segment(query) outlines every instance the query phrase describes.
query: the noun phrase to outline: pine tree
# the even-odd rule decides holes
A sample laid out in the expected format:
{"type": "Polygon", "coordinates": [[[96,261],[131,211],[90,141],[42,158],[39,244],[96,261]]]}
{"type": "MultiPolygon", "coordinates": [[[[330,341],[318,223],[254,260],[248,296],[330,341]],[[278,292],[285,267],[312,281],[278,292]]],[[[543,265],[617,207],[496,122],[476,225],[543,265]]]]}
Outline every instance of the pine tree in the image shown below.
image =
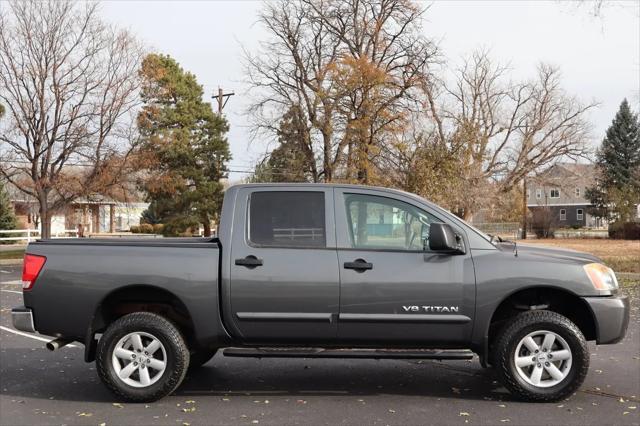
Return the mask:
{"type": "Polygon", "coordinates": [[[155,203],[155,209],[161,212],[166,220],[165,230],[170,233],[178,233],[198,224],[203,224],[205,236],[209,236],[211,232],[210,222],[218,216],[221,207],[223,187],[220,181],[226,171],[225,164],[230,158],[226,136],[228,126],[226,120],[212,112],[211,105],[202,100],[203,92],[194,75],[183,70],[175,60],[168,56],[150,53],[143,62],[140,73],[143,79],[142,94],[144,105],[138,117],[138,125],[143,138],[144,151],[149,161],[150,176],[145,185],[149,201],[155,203]]]}
{"type": "Polygon", "coordinates": [[[597,154],[596,164],[598,171],[597,181],[595,187],[588,189],[586,195],[596,207],[592,213],[599,216],[612,218],[621,221],[628,221],[633,218],[636,206],[640,201],[640,123],[638,119],[638,115],[633,113],[626,99],[624,99],[611,125],[606,131],[606,135],[597,154]]]}
{"type": "Polygon", "coordinates": [[[0,180],[0,230],[10,230],[14,229],[17,225],[17,221],[14,213],[13,208],[10,202],[8,194],[4,187],[4,185],[0,180]]]}
{"type": "Polygon", "coordinates": [[[278,132],[278,146],[257,166],[252,182],[306,182],[313,181],[316,175],[312,149],[309,146],[306,128],[304,124],[305,120],[299,107],[294,106],[285,113],[279,125],[278,132]]]}

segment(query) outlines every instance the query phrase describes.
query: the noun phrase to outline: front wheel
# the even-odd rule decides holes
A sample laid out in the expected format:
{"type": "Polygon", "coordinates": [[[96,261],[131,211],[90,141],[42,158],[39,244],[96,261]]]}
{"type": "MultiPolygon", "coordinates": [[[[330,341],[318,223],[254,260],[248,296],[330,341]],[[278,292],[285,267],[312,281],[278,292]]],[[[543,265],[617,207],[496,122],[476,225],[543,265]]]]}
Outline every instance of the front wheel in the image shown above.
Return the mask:
{"type": "Polygon", "coordinates": [[[512,393],[525,400],[534,401],[557,401],[570,395],[578,389],[585,379],[589,364],[589,352],[585,338],[577,326],[563,315],[550,311],[541,310],[526,312],[518,315],[509,325],[505,327],[497,338],[494,357],[497,362],[496,368],[506,388],[512,393]]]}
{"type": "Polygon", "coordinates": [[[97,371],[104,384],[119,397],[129,402],[146,402],[158,400],[174,391],[183,380],[189,365],[189,351],[179,330],[168,320],[157,314],[145,312],[136,312],[122,317],[109,326],[98,342],[96,361],[97,371]]]}

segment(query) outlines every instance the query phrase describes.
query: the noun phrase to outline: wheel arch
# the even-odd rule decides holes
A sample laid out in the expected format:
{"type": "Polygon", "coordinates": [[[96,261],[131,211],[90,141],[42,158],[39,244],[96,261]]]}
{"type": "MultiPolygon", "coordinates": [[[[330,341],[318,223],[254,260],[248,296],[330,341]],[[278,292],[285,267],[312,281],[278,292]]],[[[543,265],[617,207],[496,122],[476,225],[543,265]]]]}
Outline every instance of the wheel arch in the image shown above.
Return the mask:
{"type": "Polygon", "coordinates": [[[189,346],[195,346],[196,342],[194,323],[186,304],[174,293],[158,286],[146,284],[129,284],[113,290],[103,297],[95,308],[92,319],[85,338],[85,361],[89,362],[94,360],[97,343],[95,335],[101,333],[113,322],[124,315],[134,312],[152,312],[160,315],[173,322],[183,334],[189,346]]]}
{"type": "Polygon", "coordinates": [[[564,288],[549,286],[532,285],[527,287],[515,289],[503,297],[501,301],[496,305],[484,330],[484,353],[483,362],[490,362],[491,347],[497,335],[504,325],[505,321],[521,312],[540,309],[550,310],[566,317],[578,326],[586,340],[596,340],[598,332],[597,327],[597,322],[589,305],[579,296],[573,292],[564,288]]]}

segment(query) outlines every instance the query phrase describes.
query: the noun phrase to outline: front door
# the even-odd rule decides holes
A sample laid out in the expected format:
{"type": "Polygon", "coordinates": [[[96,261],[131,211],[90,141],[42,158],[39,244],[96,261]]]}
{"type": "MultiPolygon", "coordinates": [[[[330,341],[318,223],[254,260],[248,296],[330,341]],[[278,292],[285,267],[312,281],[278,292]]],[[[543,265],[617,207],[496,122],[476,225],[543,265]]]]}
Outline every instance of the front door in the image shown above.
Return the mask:
{"type": "Polygon", "coordinates": [[[378,193],[353,189],[335,189],[338,255],[341,285],[339,323],[339,339],[374,345],[385,343],[390,345],[427,347],[436,342],[438,347],[457,346],[470,339],[475,303],[475,279],[472,261],[469,251],[462,255],[438,254],[427,251],[429,223],[444,221],[428,210],[428,206],[417,205],[415,200],[382,191],[378,193]]]}
{"type": "Polygon", "coordinates": [[[237,205],[238,214],[233,218],[244,225],[243,229],[235,224],[231,250],[231,307],[234,325],[243,339],[248,342],[304,343],[335,340],[337,333],[336,321],[339,305],[339,280],[335,240],[335,232],[332,189],[321,188],[312,190],[305,188],[290,190],[274,187],[248,187],[239,191],[237,205]]]}

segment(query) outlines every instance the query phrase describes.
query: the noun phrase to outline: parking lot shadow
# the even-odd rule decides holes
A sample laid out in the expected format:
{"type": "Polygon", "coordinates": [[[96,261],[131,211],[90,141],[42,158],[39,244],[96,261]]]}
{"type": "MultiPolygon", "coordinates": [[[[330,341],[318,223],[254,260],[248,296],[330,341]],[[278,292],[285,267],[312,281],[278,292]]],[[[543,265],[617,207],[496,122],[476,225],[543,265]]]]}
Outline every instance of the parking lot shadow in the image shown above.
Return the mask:
{"type": "MultiPolygon", "coordinates": [[[[237,395],[266,396],[285,395],[296,397],[319,395],[368,395],[389,394],[471,399],[510,399],[508,393],[498,384],[492,371],[481,368],[478,362],[446,362],[409,360],[271,359],[228,358],[218,355],[204,366],[189,373],[182,385],[175,393],[180,396],[237,395]]],[[[95,365],[84,363],[82,350],[77,348],[67,348],[51,353],[42,348],[34,349],[2,348],[0,355],[0,375],[2,379],[1,394],[14,399],[28,398],[94,402],[115,402],[115,398],[101,383],[95,370],[95,365]]]]}
{"type": "Polygon", "coordinates": [[[492,370],[482,368],[476,360],[469,362],[458,361],[450,362],[406,360],[321,359],[262,359],[228,358],[217,356],[210,362],[188,376],[176,394],[187,396],[214,394],[263,396],[274,395],[308,396],[315,395],[368,395],[391,394],[466,399],[512,399],[498,382],[492,370]]]}

